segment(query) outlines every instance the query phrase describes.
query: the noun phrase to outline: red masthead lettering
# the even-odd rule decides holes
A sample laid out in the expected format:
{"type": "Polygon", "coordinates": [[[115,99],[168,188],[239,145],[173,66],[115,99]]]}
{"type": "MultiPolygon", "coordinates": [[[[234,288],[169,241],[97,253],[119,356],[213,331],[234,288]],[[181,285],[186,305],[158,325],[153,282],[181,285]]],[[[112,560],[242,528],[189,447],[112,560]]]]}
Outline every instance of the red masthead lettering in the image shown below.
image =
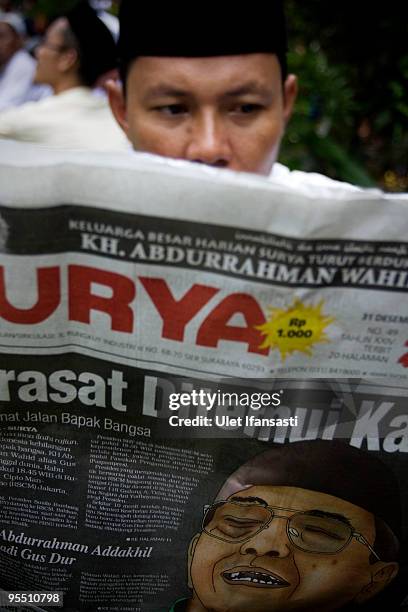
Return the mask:
{"type": "Polygon", "coordinates": [[[186,292],[182,298],[176,300],[170,291],[167,284],[163,279],[153,278],[139,277],[141,282],[160,315],[163,321],[162,337],[173,340],[182,341],[184,340],[185,327],[219,290],[211,287],[195,284],[186,292]]]}
{"type": "Polygon", "coordinates": [[[46,320],[57,308],[60,302],[61,297],[59,267],[39,268],[37,271],[37,287],[38,295],[37,302],[30,308],[23,309],[14,307],[8,300],[6,295],[4,273],[4,268],[0,266],[0,316],[7,321],[11,323],[22,324],[37,324],[46,320]]]}
{"type": "Polygon", "coordinates": [[[263,313],[255,299],[251,295],[236,293],[228,296],[218,305],[211,312],[201,325],[197,335],[197,344],[202,346],[211,347],[217,347],[220,340],[226,340],[238,342],[243,342],[248,344],[248,352],[257,353],[263,355],[267,355],[270,349],[260,349],[259,347],[263,340],[263,337],[258,330],[254,329],[254,326],[265,323],[265,318],[263,313]],[[229,320],[236,314],[243,314],[247,327],[242,327],[228,325],[229,320]]]}
{"type": "Polygon", "coordinates": [[[69,270],[69,319],[89,324],[92,309],[109,314],[112,322],[111,330],[131,333],[133,329],[134,314],[129,305],[135,298],[136,291],[134,281],[122,275],[79,265],[70,265],[69,270]],[[112,296],[108,298],[92,294],[92,283],[107,286],[112,289],[112,296]]]}

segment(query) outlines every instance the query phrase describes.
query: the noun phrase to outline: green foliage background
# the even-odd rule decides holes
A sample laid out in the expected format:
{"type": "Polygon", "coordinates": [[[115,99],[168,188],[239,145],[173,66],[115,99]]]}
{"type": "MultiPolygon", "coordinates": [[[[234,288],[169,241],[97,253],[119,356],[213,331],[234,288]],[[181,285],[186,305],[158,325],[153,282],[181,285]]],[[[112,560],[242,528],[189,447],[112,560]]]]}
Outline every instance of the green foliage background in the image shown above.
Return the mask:
{"type": "Polygon", "coordinates": [[[336,3],[319,0],[286,0],[290,37],[289,67],[299,77],[300,93],[293,118],[289,126],[280,159],[292,168],[321,172],[335,178],[366,186],[378,185],[392,191],[408,191],[408,4],[390,0],[385,3],[365,3],[358,0],[336,3]]]}

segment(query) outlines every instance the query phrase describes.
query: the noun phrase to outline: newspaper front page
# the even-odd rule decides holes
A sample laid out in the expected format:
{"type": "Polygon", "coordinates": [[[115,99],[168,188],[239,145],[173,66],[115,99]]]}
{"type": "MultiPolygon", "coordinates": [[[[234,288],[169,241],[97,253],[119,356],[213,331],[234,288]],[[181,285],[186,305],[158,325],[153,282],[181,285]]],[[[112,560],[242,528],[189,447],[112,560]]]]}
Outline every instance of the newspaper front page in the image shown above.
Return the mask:
{"type": "Polygon", "coordinates": [[[237,604],[234,610],[267,610],[274,599],[275,610],[317,610],[322,596],[328,609],[373,609],[374,601],[391,610],[404,601],[408,430],[408,202],[405,196],[386,196],[376,191],[288,186],[254,177],[139,156],[58,153],[10,144],[0,150],[0,587],[3,591],[62,592],[65,611],[109,611],[224,610],[223,597],[237,604]],[[307,534],[302,516],[317,508],[307,496],[316,491],[334,506],[330,516],[319,517],[317,529],[322,533],[322,519],[333,521],[337,503],[367,508],[387,525],[402,552],[397,575],[391,545],[378,555],[379,528],[359,534],[350,520],[328,545],[307,534]],[[328,562],[364,554],[382,567],[370,587],[354,584],[343,603],[336,584],[342,571],[331,575],[328,562]],[[255,554],[255,539],[283,522],[292,561],[277,562],[278,553],[255,554]],[[279,466],[267,482],[252,470],[250,479],[220,498],[247,463],[265,453],[279,466]],[[312,596],[307,584],[309,572],[321,572],[320,585],[312,596]],[[234,559],[222,572],[211,555],[234,559]],[[293,479],[286,465],[300,466],[306,471],[293,479]],[[236,526],[248,508],[259,515],[236,526]],[[278,497],[289,487],[292,504],[278,497]],[[261,512],[258,490],[267,498],[261,512]]]}

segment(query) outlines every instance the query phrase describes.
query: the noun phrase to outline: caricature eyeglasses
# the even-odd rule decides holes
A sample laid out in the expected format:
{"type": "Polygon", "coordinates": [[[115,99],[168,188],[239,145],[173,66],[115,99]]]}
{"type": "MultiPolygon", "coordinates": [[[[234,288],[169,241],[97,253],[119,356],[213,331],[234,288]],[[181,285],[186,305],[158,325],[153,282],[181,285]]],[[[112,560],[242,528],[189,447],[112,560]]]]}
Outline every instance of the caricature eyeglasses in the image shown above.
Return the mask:
{"type": "Polygon", "coordinates": [[[274,518],[286,520],[286,529],[287,537],[293,545],[303,551],[312,553],[337,554],[347,547],[353,539],[366,546],[379,562],[381,560],[363,535],[355,531],[351,525],[346,521],[319,510],[302,511],[291,508],[276,507],[238,501],[220,501],[212,505],[206,507],[202,530],[208,535],[223,541],[233,543],[244,543],[268,527],[274,518]]]}

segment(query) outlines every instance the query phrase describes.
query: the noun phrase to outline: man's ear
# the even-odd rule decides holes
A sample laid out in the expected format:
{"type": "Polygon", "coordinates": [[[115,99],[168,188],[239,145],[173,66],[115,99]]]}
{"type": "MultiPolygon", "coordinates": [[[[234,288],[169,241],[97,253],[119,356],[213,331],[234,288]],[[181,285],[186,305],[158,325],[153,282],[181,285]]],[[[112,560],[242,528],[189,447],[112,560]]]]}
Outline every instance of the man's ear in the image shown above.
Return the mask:
{"type": "Polygon", "coordinates": [[[375,564],[376,568],[374,573],[373,573],[371,582],[364,587],[356,597],[354,601],[358,604],[362,604],[376,595],[386,588],[391,581],[395,578],[398,573],[399,567],[398,563],[394,562],[390,563],[384,563],[380,562],[375,564]]]}
{"type": "Polygon", "coordinates": [[[129,127],[127,119],[126,102],[122,84],[119,81],[109,80],[105,83],[105,88],[108,94],[111,110],[116,120],[127,136],[129,127]]]}
{"type": "Polygon", "coordinates": [[[190,589],[193,589],[193,586],[191,576],[191,567],[193,559],[196,546],[201,534],[199,534],[201,533],[195,534],[190,542],[188,552],[188,585],[190,589]]]}
{"type": "Polygon", "coordinates": [[[67,49],[61,53],[58,62],[58,67],[62,73],[66,73],[71,71],[78,66],[79,60],[78,52],[74,49],[67,49]]]}
{"type": "Polygon", "coordinates": [[[284,116],[285,124],[287,124],[292,114],[295,101],[296,101],[298,90],[298,84],[297,77],[293,74],[289,74],[286,79],[283,85],[283,112],[284,116]]]}

